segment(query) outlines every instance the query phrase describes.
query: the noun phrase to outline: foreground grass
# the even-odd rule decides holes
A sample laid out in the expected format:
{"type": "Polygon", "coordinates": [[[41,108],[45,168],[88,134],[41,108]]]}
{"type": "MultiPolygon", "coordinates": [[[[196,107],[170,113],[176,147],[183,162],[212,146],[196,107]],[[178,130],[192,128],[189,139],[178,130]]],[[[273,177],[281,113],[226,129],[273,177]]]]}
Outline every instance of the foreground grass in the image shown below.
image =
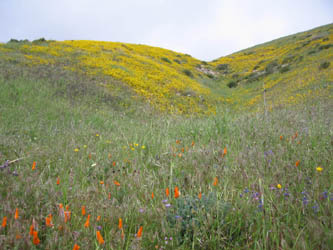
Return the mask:
{"type": "Polygon", "coordinates": [[[302,107],[274,110],[265,115],[255,113],[238,115],[226,110],[215,116],[202,118],[159,115],[140,102],[133,103],[129,100],[116,99],[95,86],[93,82],[85,84],[79,76],[58,74],[35,77],[25,69],[2,68],[0,76],[0,159],[2,165],[7,160],[21,159],[0,170],[0,219],[7,217],[7,224],[0,228],[0,249],[72,249],[75,243],[83,249],[214,249],[220,248],[255,249],[297,248],[302,249],[328,249],[333,245],[332,214],[333,191],[332,180],[333,173],[332,152],[332,99],[317,100],[302,107]],[[28,230],[32,224],[38,232],[40,244],[35,246],[28,230]],[[64,211],[58,207],[60,203],[71,212],[71,219],[65,222],[64,211]],[[105,243],[99,244],[96,237],[97,230],[103,236],[105,243]],[[52,226],[47,226],[45,218],[52,214],[52,226]],[[180,191],[179,198],[173,197],[176,185],[180,191]],[[119,217],[123,222],[123,231],[118,228],[119,217]],[[136,236],[141,225],[143,229],[141,238],[136,236]],[[84,225],[91,214],[89,228],[84,225]],[[82,216],[82,206],[86,206],[86,214],[82,216]],[[75,89],[70,83],[75,82],[80,85],[75,89]],[[15,220],[16,207],[19,213],[15,220]],[[34,171],[32,165],[35,160],[36,164],[34,171]],[[166,188],[171,192],[166,196],[166,188]]]}

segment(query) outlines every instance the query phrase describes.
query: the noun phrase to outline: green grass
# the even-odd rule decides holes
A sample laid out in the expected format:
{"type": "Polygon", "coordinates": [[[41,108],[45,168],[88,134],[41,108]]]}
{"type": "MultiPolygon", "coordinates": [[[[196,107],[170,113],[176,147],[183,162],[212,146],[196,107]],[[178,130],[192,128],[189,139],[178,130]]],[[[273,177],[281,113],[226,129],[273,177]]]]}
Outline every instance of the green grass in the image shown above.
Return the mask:
{"type": "MultiPolygon", "coordinates": [[[[229,72],[210,78],[193,66],[190,71],[194,80],[211,90],[213,99],[206,100],[209,96],[198,96],[202,105],[214,104],[217,111],[216,115],[206,116],[188,113],[184,116],[162,113],[150,106],[145,97],[139,95],[128,85],[105,75],[94,74],[87,68],[72,68],[75,56],[58,57],[55,64],[30,64],[20,50],[22,45],[30,45],[28,41],[12,42],[0,45],[0,167],[0,222],[7,216],[7,225],[0,228],[0,249],[72,249],[75,243],[84,249],[332,249],[333,241],[333,155],[332,151],[333,141],[332,119],[333,115],[331,47],[324,49],[308,46],[313,38],[327,43],[332,36],[332,24],[284,38],[236,53],[229,72]],[[270,59],[290,63],[290,71],[276,72],[248,82],[248,60],[236,62],[244,56],[256,56],[255,51],[265,50],[269,45],[283,50],[270,59]],[[33,223],[41,240],[38,246],[34,245],[28,230],[33,223]],[[66,224],[59,203],[69,207],[71,218],[66,224]],[[86,206],[87,214],[91,215],[89,228],[84,227],[87,216],[81,214],[81,206],[86,206]],[[51,213],[54,227],[46,227],[45,218],[51,213]],[[96,236],[98,229],[106,242],[99,246],[96,236]],[[124,239],[118,227],[119,217],[123,220],[124,239]],[[297,41],[301,47],[294,53],[288,51],[297,41]],[[227,85],[232,80],[238,80],[237,87],[231,89],[227,85]],[[173,196],[176,185],[180,191],[179,199],[173,196]],[[141,225],[143,229],[142,238],[135,238],[141,225]],[[236,73],[232,67],[240,67],[243,62],[245,67],[236,73]],[[268,86],[264,105],[263,84],[268,86]],[[17,207],[20,218],[13,218],[17,207]],[[4,162],[17,160],[6,167],[4,162]],[[166,196],[165,189],[170,189],[170,197],[166,196]],[[226,147],[228,154],[222,155],[226,147]],[[37,169],[32,170],[33,161],[37,169]],[[219,183],[213,185],[216,177],[219,183]],[[301,55],[303,60],[295,60],[301,55]],[[319,165],[323,170],[317,172],[319,165]]],[[[185,88],[181,95],[170,92],[170,97],[182,101],[195,93],[185,88]]],[[[168,57],[158,57],[159,63],[175,67],[179,64],[168,57]]],[[[219,62],[205,63],[206,70],[214,70],[219,62]]],[[[48,41],[42,41],[42,46],[48,46],[48,41]]]]}
{"type": "Polygon", "coordinates": [[[0,162],[23,158],[0,172],[0,218],[8,217],[8,225],[0,230],[0,249],[72,249],[76,242],[82,249],[216,249],[224,248],[237,249],[330,249],[333,243],[332,216],[333,189],[332,182],[333,170],[332,157],[332,98],[318,98],[301,106],[275,109],[265,115],[261,113],[236,114],[224,107],[216,116],[204,117],[183,117],[157,113],[142,101],[128,98],[127,89],[121,89],[118,96],[98,86],[98,80],[63,71],[56,68],[19,66],[9,63],[2,63],[0,78],[0,162]],[[33,220],[38,227],[38,234],[41,241],[39,246],[33,246],[29,230],[33,220]],[[59,202],[70,207],[71,220],[65,224],[58,209],[59,202]],[[91,215],[90,228],[83,227],[87,217],[80,214],[83,204],[91,215]],[[105,245],[99,245],[95,237],[98,228],[105,239],[105,245]],[[45,227],[45,218],[52,213],[54,228],[45,227]],[[123,218],[124,236],[123,241],[118,225],[118,218],[123,218]],[[181,194],[177,200],[173,196],[173,188],[179,187],[181,194]],[[134,237],[141,225],[143,232],[141,240],[134,237]],[[19,218],[14,220],[15,208],[19,208],[19,218]],[[164,190],[170,188],[170,197],[166,197],[164,190]],[[31,169],[33,161],[37,162],[36,170],[31,169]],[[213,186],[214,177],[218,177],[218,184],[213,186]],[[315,171],[318,166],[324,167],[322,172],[315,171]],[[225,146],[228,154],[221,157],[225,146]],[[121,186],[114,185],[113,180],[118,180],[121,186]],[[300,160],[300,166],[295,166],[296,160],[300,160]],[[283,189],[277,189],[277,184],[281,184],[283,189]],[[97,216],[101,216],[101,221],[96,221],[97,216]],[[59,176],[60,184],[55,184],[59,176]],[[197,198],[201,191],[202,199],[197,198]]]}

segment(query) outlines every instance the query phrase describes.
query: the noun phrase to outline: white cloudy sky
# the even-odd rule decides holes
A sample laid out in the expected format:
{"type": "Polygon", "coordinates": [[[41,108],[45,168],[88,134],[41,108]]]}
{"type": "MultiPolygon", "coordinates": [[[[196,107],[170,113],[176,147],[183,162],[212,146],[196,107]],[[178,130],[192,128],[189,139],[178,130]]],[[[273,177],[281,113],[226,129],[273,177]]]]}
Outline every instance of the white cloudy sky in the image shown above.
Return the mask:
{"type": "Polygon", "coordinates": [[[42,37],[48,39],[61,40],[84,39],[92,40],[115,41],[144,44],[162,47],[189,54],[203,60],[210,60],[261,43],[283,36],[302,31],[333,22],[333,0],[213,0],[58,0],[0,0],[0,42],[6,42],[12,38],[33,40],[42,37]]]}

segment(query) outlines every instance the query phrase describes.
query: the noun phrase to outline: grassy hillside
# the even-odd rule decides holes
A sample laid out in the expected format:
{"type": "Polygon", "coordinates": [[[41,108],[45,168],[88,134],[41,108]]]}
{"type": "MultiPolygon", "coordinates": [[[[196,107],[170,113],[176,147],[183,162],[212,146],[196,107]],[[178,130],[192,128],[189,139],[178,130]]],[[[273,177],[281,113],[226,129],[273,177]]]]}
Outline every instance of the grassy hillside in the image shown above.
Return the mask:
{"type": "Polygon", "coordinates": [[[194,69],[201,62],[188,55],[173,52],[169,50],[141,45],[107,42],[85,41],[78,41],[52,42],[40,40],[32,43],[26,42],[12,42],[2,45],[3,57],[6,60],[14,60],[21,64],[32,66],[37,65],[47,65],[53,67],[59,67],[67,70],[86,74],[90,76],[95,76],[104,77],[101,83],[107,87],[112,93],[117,93],[119,88],[129,88],[133,91],[135,95],[142,97],[160,111],[167,111],[173,113],[203,113],[207,114],[215,112],[216,99],[209,89],[199,83],[194,79],[205,77],[203,73],[194,69]],[[109,84],[113,80],[117,80],[118,84],[109,84]]]}
{"type": "Polygon", "coordinates": [[[235,53],[215,60],[211,63],[217,71],[221,73],[222,86],[226,84],[231,88],[236,88],[229,96],[229,100],[236,106],[241,109],[248,109],[259,108],[263,106],[263,90],[267,91],[265,96],[267,108],[271,109],[274,107],[306,102],[310,99],[325,96],[333,97],[332,93],[333,73],[333,25],[331,24],[308,31],[282,38],[235,53]]]}
{"type": "Polygon", "coordinates": [[[277,106],[306,102],[313,97],[332,96],[333,68],[333,25],[331,24],[250,48],[216,60],[209,63],[198,60],[188,55],[160,48],[142,45],[108,42],[86,41],[66,41],[62,42],[39,40],[32,42],[14,40],[6,44],[0,44],[1,58],[7,61],[31,66],[44,65],[55,67],[102,78],[100,84],[106,87],[113,95],[123,96],[122,88],[130,89],[134,94],[159,110],[177,114],[215,114],[217,106],[225,105],[237,109],[257,110],[263,108],[263,94],[265,89],[265,103],[267,110],[277,106]]]}
{"type": "MultiPolygon", "coordinates": [[[[162,49],[139,45],[83,41],[56,42],[39,40],[34,42],[12,41],[0,47],[0,249],[72,249],[76,243],[82,249],[330,249],[333,244],[333,164],[332,160],[333,132],[332,127],[333,109],[331,65],[319,66],[330,59],[332,47],[321,49],[313,44],[316,52],[309,55],[302,49],[303,60],[290,62],[290,70],[283,73],[280,59],[277,55],[278,64],[254,81],[245,78],[252,73],[251,67],[237,68],[246,50],[210,63],[201,62],[189,56],[162,49]],[[271,89],[266,85],[266,106],[281,105],[267,112],[254,112],[263,109],[263,82],[278,81],[271,89]],[[305,95],[299,102],[278,102],[286,96],[306,92],[312,87],[313,98],[305,95]],[[229,88],[230,82],[238,70],[237,87],[229,88]],[[314,77],[308,82],[308,74],[302,71],[302,65],[307,67],[314,77]],[[258,101],[245,106],[257,94],[258,101]]],[[[253,48],[248,51],[263,49],[281,42],[281,46],[292,46],[290,39],[300,39],[306,32],[253,48]]],[[[330,29],[331,25],[308,32],[330,29]]],[[[258,72],[266,70],[269,63],[261,67],[258,72]]]]}

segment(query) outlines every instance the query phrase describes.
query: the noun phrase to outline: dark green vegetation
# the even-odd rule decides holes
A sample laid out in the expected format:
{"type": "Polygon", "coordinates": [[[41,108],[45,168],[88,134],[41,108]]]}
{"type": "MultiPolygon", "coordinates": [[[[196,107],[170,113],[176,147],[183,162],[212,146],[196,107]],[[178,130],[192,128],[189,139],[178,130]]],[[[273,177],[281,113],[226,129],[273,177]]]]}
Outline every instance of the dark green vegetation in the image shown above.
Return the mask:
{"type": "MultiPolygon", "coordinates": [[[[297,103],[268,108],[268,104],[257,101],[263,112],[234,112],[235,104],[227,102],[217,107],[217,114],[205,117],[191,116],[186,117],[159,113],[128,87],[120,82],[103,75],[89,75],[65,69],[60,65],[25,65],[20,52],[9,58],[3,53],[0,57],[0,194],[0,220],[7,216],[7,225],[0,228],[0,249],[72,249],[75,243],[83,249],[219,249],[331,249],[333,242],[333,218],[332,214],[333,196],[333,132],[332,128],[333,108],[331,74],[332,65],[324,66],[331,61],[319,53],[333,49],[319,47],[314,50],[317,57],[313,63],[305,54],[302,60],[291,56],[275,59],[262,66],[275,83],[297,68],[292,62],[301,62],[316,73],[312,78],[303,78],[298,89],[291,89],[294,97],[311,89],[313,97],[297,103]],[[28,229],[34,220],[41,244],[34,246],[28,229]],[[71,219],[66,224],[58,206],[59,202],[70,207],[71,219]],[[86,206],[87,214],[91,214],[90,227],[83,227],[87,217],[81,214],[81,206],[86,206]],[[96,237],[98,229],[106,242],[99,246],[96,237]],[[50,213],[54,227],[46,227],[45,219],[50,213]],[[123,220],[124,240],[118,227],[118,218],[123,220]],[[141,239],[134,237],[141,225],[143,230],[141,239]],[[288,70],[282,70],[280,61],[290,64],[288,70]],[[173,198],[176,185],[180,192],[179,198],[173,198]],[[4,161],[21,159],[6,166],[4,161]],[[19,218],[15,220],[14,215],[16,207],[19,211],[19,218]],[[164,192],[167,187],[171,191],[168,198],[164,192]],[[109,82],[108,88],[104,88],[104,82],[109,82]],[[36,170],[31,169],[36,160],[36,170]]],[[[245,77],[242,70],[237,71],[231,66],[214,66],[210,63],[211,68],[227,76],[201,79],[209,88],[227,98],[237,97],[243,104],[249,96],[262,95],[262,89],[253,90],[262,83],[249,76],[245,83],[236,80],[245,77]],[[238,84],[232,88],[226,86],[232,80],[238,84]]],[[[15,40],[6,46],[19,46],[15,40]]],[[[178,64],[175,60],[168,62],[161,58],[167,64],[178,64]]],[[[289,40],[280,39],[281,46],[289,40]]],[[[278,96],[283,90],[276,86],[278,96]]],[[[267,88],[267,96],[272,89],[267,88]]]]}

